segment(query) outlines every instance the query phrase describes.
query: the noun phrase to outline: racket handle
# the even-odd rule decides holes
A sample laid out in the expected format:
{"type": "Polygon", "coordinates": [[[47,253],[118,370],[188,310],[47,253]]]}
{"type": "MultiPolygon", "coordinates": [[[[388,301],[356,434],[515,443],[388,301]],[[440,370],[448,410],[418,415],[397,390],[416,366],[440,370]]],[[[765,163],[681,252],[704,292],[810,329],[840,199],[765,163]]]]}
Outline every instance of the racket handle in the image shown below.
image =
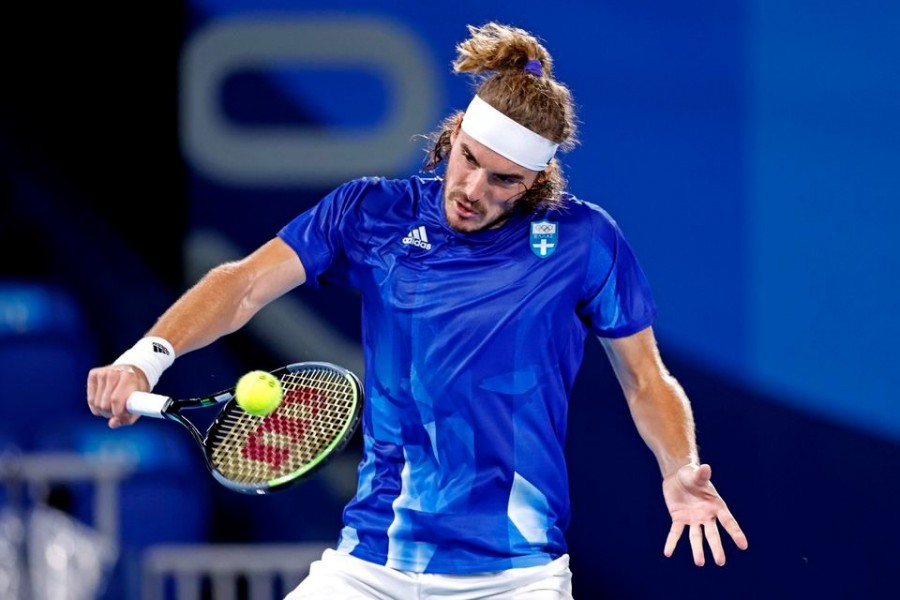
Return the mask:
{"type": "Polygon", "coordinates": [[[136,391],[130,394],[126,403],[126,408],[129,413],[145,416],[160,418],[164,418],[163,412],[170,400],[167,396],[145,392],[136,391]]]}

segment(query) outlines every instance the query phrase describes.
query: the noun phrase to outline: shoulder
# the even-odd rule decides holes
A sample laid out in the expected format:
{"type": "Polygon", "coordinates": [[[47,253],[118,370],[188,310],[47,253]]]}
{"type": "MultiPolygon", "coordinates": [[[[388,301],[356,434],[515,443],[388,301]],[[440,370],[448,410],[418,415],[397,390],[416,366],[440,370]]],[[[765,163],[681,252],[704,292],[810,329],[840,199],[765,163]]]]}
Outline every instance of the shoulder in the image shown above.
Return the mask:
{"type": "Polygon", "coordinates": [[[364,176],[347,181],[340,187],[345,188],[375,191],[400,194],[416,190],[426,190],[440,186],[442,180],[436,177],[428,178],[417,176],[412,176],[404,178],[391,178],[380,176],[364,176]]]}
{"type": "Polygon", "coordinates": [[[441,180],[437,178],[424,178],[416,176],[404,178],[390,178],[378,176],[364,176],[349,181],[338,187],[335,192],[344,196],[350,196],[361,199],[365,198],[367,202],[391,201],[403,198],[418,197],[435,192],[440,189],[441,180]]]}
{"type": "Polygon", "coordinates": [[[610,213],[606,209],[595,203],[584,200],[569,194],[560,208],[545,212],[544,217],[548,220],[557,222],[569,228],[574,228],[593,238],[613,239],[621,234],[618,224],[610,213]]]}

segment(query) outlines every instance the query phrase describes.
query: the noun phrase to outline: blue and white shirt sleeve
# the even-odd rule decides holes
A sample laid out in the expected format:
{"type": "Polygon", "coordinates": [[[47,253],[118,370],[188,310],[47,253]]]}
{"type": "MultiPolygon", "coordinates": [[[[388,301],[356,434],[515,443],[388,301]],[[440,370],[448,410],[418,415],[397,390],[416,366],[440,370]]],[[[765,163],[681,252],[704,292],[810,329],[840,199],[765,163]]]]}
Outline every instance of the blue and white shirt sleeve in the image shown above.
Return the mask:
{"type": "Polygon", "coordinates": [[[297,253],[306,272],[308,284],[317,285],[322,282],[325,273],[340,270],[333,268],[342,262],[346,255],[346,244],[354,238],[352,230],[356,221],[356,213],[359,202],[372,182],[369,178],[360,178],[340,185],[320,200],[317,204],[300,214],[288,223],[278,232],[278,236],[297,253]]]}
{"type": "Polygon", "coordinates": [[[578,309],[579,315],[595,335],[606,338],[624,337],[641,331],[653,323],[657,311],[655,302],[649,282],[634,253],[616,222],[603,210],[595,207],[592,216],[593,234],[589,260],[588,275],[584,285],[583,300],[578,309]]]}

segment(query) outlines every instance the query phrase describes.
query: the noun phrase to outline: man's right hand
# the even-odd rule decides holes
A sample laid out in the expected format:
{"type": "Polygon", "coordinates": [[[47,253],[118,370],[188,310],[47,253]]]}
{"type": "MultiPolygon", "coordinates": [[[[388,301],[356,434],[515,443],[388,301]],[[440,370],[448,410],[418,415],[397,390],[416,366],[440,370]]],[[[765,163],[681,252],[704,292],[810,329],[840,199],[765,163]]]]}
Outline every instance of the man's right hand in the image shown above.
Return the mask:
{"type": "Polygon", "coordinates": [[[110,428],[116,428],[134,423],[140,416],[128,413],[126,407],[127,399],[133,391],[150,391],[149,383],[145,375],[139,368],[121,364],[94,368],[89,371],[87,385],[87,403],[93,415],[108,418],[108,424],[110,428]]]}

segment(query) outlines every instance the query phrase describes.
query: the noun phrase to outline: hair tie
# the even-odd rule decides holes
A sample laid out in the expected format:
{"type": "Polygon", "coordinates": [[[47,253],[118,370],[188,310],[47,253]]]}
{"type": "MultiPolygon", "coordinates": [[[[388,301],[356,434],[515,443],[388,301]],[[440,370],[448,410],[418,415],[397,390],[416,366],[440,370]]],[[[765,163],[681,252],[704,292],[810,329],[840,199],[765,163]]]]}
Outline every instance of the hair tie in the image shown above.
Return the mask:
{"type": "Polygon", "coordinates": [[[528,60],[523,69],[526,72],[534,75],[539,77],[542,76],[543,72],[542,66],[540,60],[532,59],[528,60]]]}

